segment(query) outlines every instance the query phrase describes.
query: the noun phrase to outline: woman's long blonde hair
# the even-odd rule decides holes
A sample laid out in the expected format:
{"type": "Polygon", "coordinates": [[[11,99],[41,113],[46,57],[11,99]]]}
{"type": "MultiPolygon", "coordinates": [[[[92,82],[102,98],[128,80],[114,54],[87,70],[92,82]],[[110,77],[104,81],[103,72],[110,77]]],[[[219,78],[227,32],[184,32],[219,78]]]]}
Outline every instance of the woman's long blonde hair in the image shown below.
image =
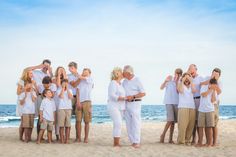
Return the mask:
{"type": "Polygon", "coordinates": [[[111,73],[111,80],[115,80],[118,79],[118,72],[121,72],[122,74],[122,69],[119,67],[115,67],[111,73]]]}
{"type": "Polygon", "coordinates": [[[28,81],[32,81],[32,78],[29,77],[29,72],[33,70],[30,70],[24,69],[21,76],[21,80],[25,82],[28,81]]]}

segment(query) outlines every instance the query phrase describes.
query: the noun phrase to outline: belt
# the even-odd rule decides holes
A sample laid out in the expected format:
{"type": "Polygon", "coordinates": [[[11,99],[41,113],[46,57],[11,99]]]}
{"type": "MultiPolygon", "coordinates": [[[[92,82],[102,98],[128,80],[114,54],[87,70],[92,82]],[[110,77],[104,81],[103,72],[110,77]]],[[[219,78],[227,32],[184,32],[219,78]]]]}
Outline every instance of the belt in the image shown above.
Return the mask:
{"type": "Polygon", "coordinates": [[[130,101],[127,102],[131,102],[142,101],[142,99],[134,99],[130,101]]]}
{"type": "Polygon", "coordinates": [[[196,96],[198,97],[194,97],[194,99],[200,99],[200,96],[196,96]]]}

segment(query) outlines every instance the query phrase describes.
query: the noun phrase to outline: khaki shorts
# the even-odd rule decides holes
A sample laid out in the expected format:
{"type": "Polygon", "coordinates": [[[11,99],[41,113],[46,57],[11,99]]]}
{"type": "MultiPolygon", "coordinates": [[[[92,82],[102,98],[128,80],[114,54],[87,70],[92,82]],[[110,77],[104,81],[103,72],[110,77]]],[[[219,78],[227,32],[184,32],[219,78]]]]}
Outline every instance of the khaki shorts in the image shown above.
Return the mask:
{"type": "Polygon", "coordinates": [[[43,119],[43,121],[40,126],[40,129],[45,130],[47,129],[47,131],[52,131],[53,129],[53,122],[51,121],[49,121],[45,119],[43,119]]]}
{"type": "Polygon", "coordinates": [[[177,122],[178,116],[178,105],[176,104],[166,104],[167,119],[168,122],[177,122]]]}
{"type": "Polygon", "coordinates": [[[91,101],[86,101],[81,103],[82,107],[82,109],[80,110],[76,109],[76,122],[82,122],[82,118],[86,124],[87,123],[91,122],[92,118],[91,108],[92,109],[91,101]]]}
{"type": "Polygon", "coordinates": [[[61,127],[71,127],[71,109],[59,109],[58,112],[58,126],[61,127]]]}
{"type": "Polygon", "coordinates": [[[22,117],[22,127],[25,128],[33,128],[34,126],[34,116],[36,115],[32,114],[23,114],[22,117]]]}
{"type": "Polygon", "coordinates": [[[219,102],[216,104],[214,104],[215,112],[214,110],[215,116],[215,123],[214,127],[217,126],[219,119],[219,102]]]}
{"type": "Polygon", "coordinates": [[[198,127],[214,127],[215,125],[215,113],[214,111],[212,112],[205,112],[207,113],[203,112],[199,112],[198,121],[198,127]]]}

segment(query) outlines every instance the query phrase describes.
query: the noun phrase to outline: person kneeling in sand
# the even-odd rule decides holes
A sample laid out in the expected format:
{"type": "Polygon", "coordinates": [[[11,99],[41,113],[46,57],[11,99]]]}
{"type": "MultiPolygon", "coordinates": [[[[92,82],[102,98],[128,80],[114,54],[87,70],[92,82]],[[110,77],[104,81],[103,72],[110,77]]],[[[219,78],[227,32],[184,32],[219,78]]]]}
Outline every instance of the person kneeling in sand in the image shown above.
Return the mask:
{"type": "Polygon", "coordinates": [[[53,94],[51,90],[49,89],[45,89],[43,92],[44,99],[42,101],[40,108],[40,130],[38,139],[37,144],[40,144],[41,140],[46,129],[47,129],[48,141],[50,144],[52,141],[52,135],[53,125],[55,125],[56,113],[56,107],[55,103],[53,99],[53,94]]]}
{"type": "Polygon", "coordinates": [[[214,104],[217,100],[217,94],[215,90],[214,86],[217,85],[217,80],[213,78],[213,79],[210,80],[209,85],[203,85],[201,88],[201,98],[200,102],[198,119],[199,135],[199,140],[197,145],[196,146],[200,147],[204,145],[202,144],[203,138],[203,130],[205,127],[206,141],[206,146],[212,146],[213,142],[212,140],[213,128],[215,124],[215,118],[214,120],[215,115],[214,110],[214,104]]]}
{"type": "Polygon", "coordinates": [[[173,135],[175,123],[177,122],[178,112],[179,95],[177,89],[178,82],[183,73],[182,69],[179,69],[179,68],[175,70],[175,74],[174,77],[170,76],[167,77],[164,82],[161,86],[160,89],[162,90],[166,87],[164,99],[164,103],[166,106],[167,118],[167,122],[163,131],[163,132],[160,137],[160,143],[164,143],[164,141],[166,133],[170,127],[169,143],[174,143],[173,140],[173,135]]]}

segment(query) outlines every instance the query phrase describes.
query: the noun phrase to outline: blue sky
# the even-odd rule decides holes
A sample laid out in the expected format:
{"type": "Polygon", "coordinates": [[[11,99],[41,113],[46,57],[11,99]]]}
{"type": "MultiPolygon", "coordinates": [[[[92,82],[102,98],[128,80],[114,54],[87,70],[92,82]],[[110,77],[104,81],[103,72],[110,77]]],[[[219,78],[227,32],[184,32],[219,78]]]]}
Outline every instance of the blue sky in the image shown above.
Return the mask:
{"type": "Polygon", "coordinates": [[[236,99],[232,87],[236,86],[236,77],[234,61],[236,57],[236,1],[210,0],[197,0],[193,1],[185,0],[151,0],[103,0],[99,1],[95,0],[91,1],[73,0],[2,0],[0,4],[0,56],[2,59],[0,69],[3,74],[7,74],[7,77],[2,78],[0,84],[3,90],[0,91],[0,103],[15,103],[16,99],[15,91],[16,89],[16,83],[20,76],[23,69],[27,66],[39,64],[44,58],[50,58],[54,69],[60,65],[66,66],[72,60],[78,62],[80,66],[80,72],[83,67],[91,67],[96,85],[93,94],[95,103],[106,103],[107,95],[107,87],[109,83],[109,76],[110,72],[114,66],[123,66],[127,64],[133,65],[136,73],[143,81],[147,94],[144,103],[149,104],[162,104],[163,92],[159,90],[160,84],[168,74],[172,74],[175,68],[180,67],[185,71],[190,63],[194,63],[198,65],[199,69],[199,74],[205,76],[209,75],[214,67],[218,67],[223,70],[222,81],[224,85],[224,91],[222,97],[222,103],[227,104],[236,104],[236,99]]]}

